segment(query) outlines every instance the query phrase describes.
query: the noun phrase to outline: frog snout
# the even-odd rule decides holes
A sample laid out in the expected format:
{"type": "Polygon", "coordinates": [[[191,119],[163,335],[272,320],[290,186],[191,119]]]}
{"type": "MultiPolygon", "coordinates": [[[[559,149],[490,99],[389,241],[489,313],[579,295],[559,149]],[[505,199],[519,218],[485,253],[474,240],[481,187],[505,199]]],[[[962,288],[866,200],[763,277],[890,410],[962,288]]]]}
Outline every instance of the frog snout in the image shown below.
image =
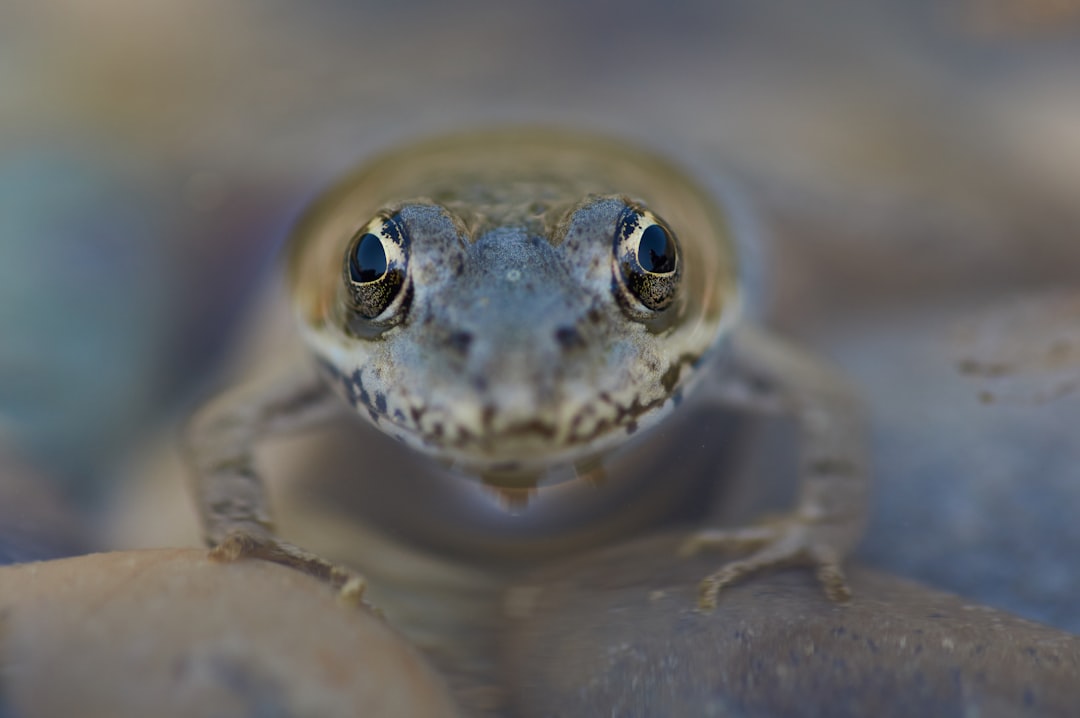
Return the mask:
{"type": "Polygon", "coordinates": [[[480,419],[484,433],[491,435],[552,434],[552,427],[561,424],[567,411],[588,389],[600,358],[590,356],[590,344],[584,329],[573,319],[562,322],[524,321],[512,324],[490,321],[482,328],[474,325],[452,329],[448,340],[459,357],[447,367],[456,376],[448,378],[447,386],[455,386],[460,408],[480,419]]]}
{"type": "Polygon", "coordinates": [[[510,337],[494,337],[474,343],[473,351],[464,363],[468,383],[474,387],[485,402],[524,413],[534,412],[544,405],[559,400],[560,384],[571,375],[579,373],[580,369],[554,337],[555,331],[539,329],[530,335],[510,337]]]}

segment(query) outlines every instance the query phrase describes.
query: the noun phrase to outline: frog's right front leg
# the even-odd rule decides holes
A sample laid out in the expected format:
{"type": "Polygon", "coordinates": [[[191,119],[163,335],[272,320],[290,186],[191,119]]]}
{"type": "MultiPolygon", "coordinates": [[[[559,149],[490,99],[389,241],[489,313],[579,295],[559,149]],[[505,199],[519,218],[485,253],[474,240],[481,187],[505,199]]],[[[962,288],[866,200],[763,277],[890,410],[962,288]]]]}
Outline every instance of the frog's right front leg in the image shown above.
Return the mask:
{"type": "Polygon", "coordinates": [[[193,471],[193,485],[205,539],[211,547],[210,558],[220,561],[233,561],[245,558],[257,558],[289,566],[328,582],[340,589],[345,599],[359,601],[365,582],[358,574],[329,562],[301,548],[279,540],[274,533],[267,494],[262,480],[255,469],[252,452],[256,441],[268,436],[300,430],[326,420],[341,411],[342,404],[330,391],[310,363],[297,359],[282,363],[273,371],[217,397],[194,416],[187,429],[187,452],[193,471]]]}

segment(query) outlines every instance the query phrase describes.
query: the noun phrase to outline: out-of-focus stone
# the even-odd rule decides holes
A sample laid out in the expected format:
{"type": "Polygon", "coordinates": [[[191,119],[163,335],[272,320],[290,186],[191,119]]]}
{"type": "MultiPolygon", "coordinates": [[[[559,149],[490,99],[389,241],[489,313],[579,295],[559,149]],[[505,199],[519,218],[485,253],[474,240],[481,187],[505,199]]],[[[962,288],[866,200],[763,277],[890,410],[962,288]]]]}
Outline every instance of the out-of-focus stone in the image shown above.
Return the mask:
{"type": "Polygon", "coordinates": [[[412,648],[381,620],[364,610],[343,606],[329,588],[292,570],[262,562],[211,564],[200,549],[110,553],[0,569],[0,715],[5,707],[21,718],[107,716],[114,718],[157,716],[450,716],[458,714],[441,681],[412,648]]]}
{"type": "Polygon", "coordinates": [[[718,609],[708,614],[695,609],[697,580],[723,563],[723,555],[706,554],[691,560],[675,560],[676,540],[659,537],[595,554],[538,573],[509,593],[508,614],[519,616],[504,636],[511,691],[523,716],[617,715],[622,716],[955,716],[1074,715],[1080,700],[1080,638],[856,565],[849,573],[854,598],[848,605],[830,605],[809,571],[793,570],[760,575],[721,592],[718,609]]]}
{"type": "Polygon", "coordinates": [[[82,518],[59,494],[49,476],[40,469],[28,466],[11,449],[0,444],[0,566],[13,563],[51,559],[85,553],[90,550],[91,541],[82,518]]]}

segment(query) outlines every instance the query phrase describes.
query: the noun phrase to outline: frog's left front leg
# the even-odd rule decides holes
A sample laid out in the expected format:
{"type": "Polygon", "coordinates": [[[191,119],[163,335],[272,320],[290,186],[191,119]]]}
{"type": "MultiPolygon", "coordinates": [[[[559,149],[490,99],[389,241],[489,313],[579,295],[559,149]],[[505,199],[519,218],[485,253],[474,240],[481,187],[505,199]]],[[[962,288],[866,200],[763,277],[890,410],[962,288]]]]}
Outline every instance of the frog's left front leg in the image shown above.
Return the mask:
{"type": "Polygon", "coordinates": [[[211,547],[210,558],[228,563],[243,558],[263,559],[297,569],[328,582],[342,591],[342,597],[351,602],[359,601],[364,587],[363,577],[297,546],[280,540],[275,534],[264,482],[254,466],[253,450],[257,441],[270,435],[294,432],[320,423],[340,413],[342,407],[310,363],[299,357],[286,356],[270,370],[220,396],[199,411],[189,424],[187,434],[187,456],[192,468],[193,486],[205,538],[211,547]]]}
{"type": "Polygon", "coordinates": [[[812,565],[830,600],[845,601],[851,596],[840,564],[860,539],[865,525],[868,497],[868,480],[859,407],[851,388],[842,378],[803,351],[755,328],[738,328],[733,337],[731,363],[724,366],[723,375],[706,378],[706,395],[714,401],[739,408],[792,414],[797,422],[801,442],[798,504],[790,514],[746,528],[729,530],[702,530],[683,545],[684,556],[707,547],[747,549],[754,551],[744,559],[733,561],[701,581],[699,607],[708,610],[714,608],[719,590],[752,572],[780,565],[812,565]]]}

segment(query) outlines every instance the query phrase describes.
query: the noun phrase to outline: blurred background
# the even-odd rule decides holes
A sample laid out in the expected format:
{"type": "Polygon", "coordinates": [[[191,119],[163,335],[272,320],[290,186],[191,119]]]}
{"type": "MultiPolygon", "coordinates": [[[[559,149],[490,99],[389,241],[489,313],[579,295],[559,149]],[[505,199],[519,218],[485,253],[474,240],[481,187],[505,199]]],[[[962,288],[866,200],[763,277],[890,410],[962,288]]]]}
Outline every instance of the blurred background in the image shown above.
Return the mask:
{"type": "Polygon", "coordinates": [[[459,2],[135,2],[131,0],[9,0],[0,6],[0,562],[63,555],[107,544],[101,525],[138,505],[125,500],[153,478],[146,448],[169,443],[181,418],[223,378],[223,361],[249,338],[287,230],[306,201],[351,165],[388,144],[429,132],[509,122],[570,125],[627,134],[689,155],[740,182],[768,230],[770,321],[833,358],[861,385],[872,415],[877,480],[874,517],[861,557],[873,565],[1073,631],[1080,631],[1080,525],[1080,133],[1080,2],[1069,0],[930,0],[783,2],[459,2]]]}

